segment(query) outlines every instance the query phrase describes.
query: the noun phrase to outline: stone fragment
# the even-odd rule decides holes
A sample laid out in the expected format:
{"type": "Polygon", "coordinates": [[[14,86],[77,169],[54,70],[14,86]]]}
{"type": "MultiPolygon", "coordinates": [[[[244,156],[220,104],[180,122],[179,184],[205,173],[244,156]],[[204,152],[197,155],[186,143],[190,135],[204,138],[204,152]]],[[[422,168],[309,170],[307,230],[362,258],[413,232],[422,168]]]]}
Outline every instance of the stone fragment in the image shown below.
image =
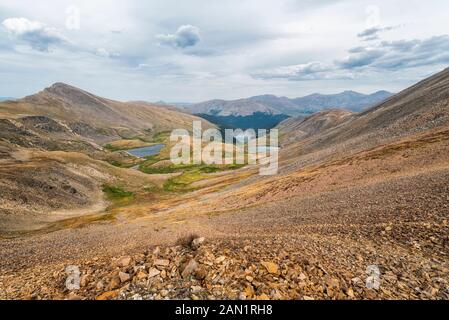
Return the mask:
{"type": "Polygon", "coordinates": [[[123,283],[129,281],[131,278],[130,274],[123,272],[119,272],[119,276],[121,283],[123,283]]]}
{"type": "Polygon", "coordinates": [[[126,257],[121,257],[118,261],[118,266],[123,267],[127,267],[131,264],[132,258],[128,256],[124,256],[126,257]]]}
{"type": "Polygon", "coordinates": [[[198,266],[197,262],[193,259],[191,259],[188,264],[187,264],[182,272],[182,276],[184,279],[189,277],[194,272],[197,270],[198,266]]]}
{"type": "Polygon", "coordinates": [[[260,263],[266,268],[266,270],[271,274],[277,274],[279,269],[278,265],[272,262],[266,262],[264,261],[260,263]]]}
{"type": "Polygon", "coordinates": [[[160,271],[159,270],[155,268],[151,268],[148,273],[148,278],[152,278],[160,274],[162,272],[160,271]]]}
{"type": "Polygon", "coordinates": [[[170,262],[168,259],[158,259],[154,261],[154,265],[156,266],[160,266],[165,267],[169,266],[170,262]]]}
{"type": "Polygon", "coordinates": [[[205,240],[205,238],[203,237],[199,237],[201,238],[197,238],[193,240],[191,244],[191,248],[194,250],[198,250],[203,244],[205,240]]]}

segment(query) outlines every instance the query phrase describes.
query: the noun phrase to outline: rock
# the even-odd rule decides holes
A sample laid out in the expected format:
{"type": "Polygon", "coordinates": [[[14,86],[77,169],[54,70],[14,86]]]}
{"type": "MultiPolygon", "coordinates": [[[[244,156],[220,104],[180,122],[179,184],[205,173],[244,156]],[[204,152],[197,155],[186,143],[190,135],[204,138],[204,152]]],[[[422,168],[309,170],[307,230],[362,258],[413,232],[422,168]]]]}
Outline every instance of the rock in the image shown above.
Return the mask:
{"type": "Polygon", "coordinates": [[[282,294],[277,289],[273,289],[270,294],[271,299],[278,300],[282,300],[283,298],[282,294]]]}
{"type": "Polygon", "coordinates": [[[169,266],[170,262],[169,260],[165,259],[158,259],[154,261],[154,265],[156,266],[160,266],[165,267],[169,266]]]}
{"type": "Polygon", "coordinates": [[[70,292],[68,296],[67,295],[67,300],[80,300],[84,299],[82,297],[78,295],[73,292],[70,292]]]}
{"type": "Polygon", "coordinates": [[[299,280],[302,281],[306,280],[307,278],[307,277],[304,273],[300,273],[300,275],[298,277],[299,280]]]}
{"type": "Polygon", "coordinates": [[[249,282],[253,282],[254,278],[251,276],[246,276],[245,279],[249,282]]]}
{"type": "Polygon", "coordinates": [[[128,256],[124,256],[126,257],[123,257],[119,259],[117,264],[119,265],[117,266],[123,267],[127,267],[131,264],[132,258],[128,256]]]}
{"type": "Polygon", "coordinates": [[[244,292],[245,296],[245,298],[249,298],[249,299],[255,295],[255,293],[254,289],[252,285],[247,285],[244,292]]]}
{"type": "Polygon", "coordinates": [[[139,281],[140,280],[146,279],[148,275],[144,270],[141,269],[137,272],[136,277],[139,281]]]}
{"type": "Polygon", "coordinates": [[[121,279],[117,276],[112,278],[109,284],[109,288],[112,290],[116,289],[120,286],[121,282],[121,279]]]}
{"type": "Polygon", "coordinates": [[[358,284],[362,282],[362,281],[359,277],[355,277],[351,279],[352,283],[354,284],[358,284]]]}
{"type": "Polygon", "coordinates": [[[153,250],[152,254],[156,256],[160,254],[160,250],[161,251],[159,246],[158,246],[153,250]]]}
{"type": "Polygon", "coordinates": [[[98,296],[97,296],[96,300],[109,300],[114,298],[117,297],[118,293],[117,291],[107,291],[109,292],[105,292],[98,296]]]}
{"type": "Polygon", "coordinates": [[[278,272],[278,265],[272,262],[266,262],[262,261],[261,263],[266,269],[270,274],[277,274],[278,272]]]}
{"type": "Polygon", "coordinates": [[[316,300],[312,297],[308,296],[303,296],[303,300],[311,300],[309,301],[314,300],[316,300]]]}
{"type": "Polygon", "coordinates": [[[131,278],[130,274],[122,272],[119,272],[119,276],[121,283],[123,283],[129,281],[131,278]]]}
{"type": "Polygon", "coordinates": [[[429,292],[430,296],[434,297],[437,296],[437,295],[439,291],[437,288],[431,287],[433,288],[430,288],[429,292]]]}
{"type": "Polygon", "coordinates": [[[327,278],[325,284],[326,282],[327,287],[335,289],[333,288],[339,288],[340,286],[340,282],[337,278],[333,278],[329,277],[327,278]]]}
{"type": "Polygon", "coordinates": [[[167,297],[169,293],[169,291],[165,289],[164,289],[160,291],[160,295],[163,297],[167,297]]]}
{"type": "Polygon", "coordinates": [[[84,275],[80,277],[80,287],[86,287],[88,284],[89,280],[89,276],[88,275],[84,275]]]}
{"type": "Polygon", "coordinates": [[[258,300],[270,300],[270,297],[265,294],[262,294],[258,296],[257,299],[258,300]]]}
{"type": "Polygon", "coordinates": [[[204,289],[200,286],[191,286],[191,292],[194,294],[196,294],[202,291],[204,289]]]}
{"type": "Polygon", "coordinates": [[[352,288],[348,288],[346,292],[347,296],[350,298],[355,298],[354,292],[352,288]]]}
{"type": "Polygon", "coordinates": [[[96,285],[96,289],[100,291],[102,291],[104,288],[104,283],[102,281],[98,281],[96,285]]]}
{"type": "Polygon", "coordinates": [[[160,271],[159,270],[155,268],[151,268],[148,273],[148,278],[152,278],[160,274],[162,272],[160,271]]]}
{"type": "Polygon", "coordinates": [[[198,238],[194,239],[191,243],[191,248],[194,250],[198,250],[203,244],[205,240],[205,238],[203,237],[198,238]]]}
{"type": "Polygon", "coordinates": [[[198,266],[197,262],[193,259],[191,259],[188,264],[187,264],[182,272],[182,276],[184,279],[189,277],[191,274],[197,270],[198,266]]]}
{"type": "Polygon", "coordinates": [[[204,267],[199,267],[195,272],[194,276],[195,276],[196,279],[200,280],[204,280],[207,276],[207,272],[204,267]]]}
{"type": "Polygon", "coordinates": [[[226,258],[225,256],[221,256],[217,258],[216,258],[214,262],[216,263],[214,264],[219,264],[223,262],[226,258]]]}

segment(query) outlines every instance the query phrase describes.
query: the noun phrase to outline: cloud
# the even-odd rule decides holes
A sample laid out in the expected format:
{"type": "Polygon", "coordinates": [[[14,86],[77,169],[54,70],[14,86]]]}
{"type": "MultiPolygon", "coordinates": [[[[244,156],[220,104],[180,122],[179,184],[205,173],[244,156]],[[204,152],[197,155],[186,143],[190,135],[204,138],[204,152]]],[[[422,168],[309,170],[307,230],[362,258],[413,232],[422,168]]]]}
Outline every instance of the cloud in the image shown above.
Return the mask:
{"type": "Polygon", "coordinates": [[[384,89],[396,91],[416,80],[444,67],[436,61],[444,61],[449,51],[432,51],[432,46],[443,47],[438,41],[418,44],[411,40],[419,36],[420,40],[447,32],[447,16],[449,1],[440,1],[438,6],[410,6],[406,0],[382,1],[379,30],[388,26],[403,26],[399,29],[388,31],[371,30],[371,36],[377,35],[381,40],[367,41],[356,35],[366,30],[365,22],[373,26],[369,13],[364,12],[365,5],[355,0],[317,0],[241,1],[237,0],[221,1],[138,1],[100,0],[98,5],[79,5],[82,10],[80,30],[67,30],[64,23],[68,16],[64,9],[74,1],[65,1],[61,4],[50,0],[41,0],[39,6],[30,1],[2,0],[0,7],[0,68],[4,75],[0,80],[0,88],[9,96],[28,95],[55,81],[70,82],[108,97],[119,99],[166,100],[206,100],[219,97],[229,99],[269,92],[279,95],[295,96],[316,91],[337,91],[349,89],[384,89]],[[31,44],[2,25],[3,19],[23,17],[57,29],[69,39],[69,43],[59,43],[58,35],[49,45],[33,46],[53,54],[30,54],[31,44]],[[177,27],[189,24],[199,28],[199,40],[192,46],[183,47],[177,27]],[[435,63],[437,64],[414,68],[412,65],[435,63]],[[386,43],[382,46],[380,41],[405,40],[386,43]],[[119,52],[121,57],[111,58],[114,52],[119,52]],[[356,77],[357,81],[338,80],[356,77]],[[322,82],[318,79],[338,79],[322,82]],[[87,69],[92,77],[84,76],[87,69]],[[411,7],[405,14],[402,8],[411,7]],[[402,72],[382,71],[398,69],[402,72]],[[419,55],[408,53],[408,48],[419,55]],[[376,51],[383,54],[374,58],[376,51]]]}
{"type": "Polygon", "coordinates": [[[191,25],[181,25],[178,29],[174,34],[165,34],[167,35],[161,34],[157,35],[157,39],[159,40],[160,44],[170,46],[176,48],[185,48],[194,46],[201,40],[200,35],[199,28],[191,25]]]}
{"type": "Polygon", "coordinates": [[[421,40],[417,39],[409,40],[384,41],[374,46],[359,47],[349,50],[349,56],[335,64],[344,69],[373,68],[380,70],[394,70],[449,63],[449,35],[442,35],[421,40]]]}
{"type": "Polygon", "coordinates": [[[338,70],[331,64],[327,64],[320,62],[310,62],[310,63],[287,66],[273,69],[254,74],[253,77],[261,79],[286,79],[296,81],[319,80],[353,79],[353,74],[342,70],[338,70]]]}
{"type": "Polygon", "coordinates": [[[7,30],[8,33],[20,40],[30,45],[34,49],[40,51],[48,52],[50,46],[63,44],[69,41],[56,29],[48,26],[38,21],[31,21],[25,18],[8,18],[2,22],[3,27],[7,30]]]}
{"type": "Polygon", "coordinates": [[[420,40],[416,39],[410,40],[384,41],[374,45],[356,47],[349,50],[349,54],[346,58],[329,63],[316,61],[303,64],[285,66],[254,73],[253,77],[261,79],[285,79],[297,81],[314,80],[337,80],[352,79],[369,74],[373,71],[384,73],[389,71],[393,71],[409,69],[426,66],[445,65],[449,64],[449,35],[442,35],[420,40]]]}
{"type": "Polygon", "coordinates": [[[116,52],[111,52],[107,50],[104,48],[99,48],[96,50],[96,54],[99,56],[107,58],[113,58],[120,57],[120,54],[116,52]]]}
{"type": "Polygon", "coordinates": [[[375,27],[374,27],[366,29],[357,35],[360,39],[361,38],[366,41],[370,41],[379,39],[379,33],[392,30],[398,28],[398,26],[393,26],[381,27],[377,26],[375,27]]]}
{"type": "Polygon", "coordinates": [[[367,48],[366,49],[362,48],[357,48],[358,52],[354,52],[345,59],[338,62],[341,67],[345,69],[350,69],[362,67],[368,65],[372,63],[377,59],[385,54],[383,50],[367,48]]]}

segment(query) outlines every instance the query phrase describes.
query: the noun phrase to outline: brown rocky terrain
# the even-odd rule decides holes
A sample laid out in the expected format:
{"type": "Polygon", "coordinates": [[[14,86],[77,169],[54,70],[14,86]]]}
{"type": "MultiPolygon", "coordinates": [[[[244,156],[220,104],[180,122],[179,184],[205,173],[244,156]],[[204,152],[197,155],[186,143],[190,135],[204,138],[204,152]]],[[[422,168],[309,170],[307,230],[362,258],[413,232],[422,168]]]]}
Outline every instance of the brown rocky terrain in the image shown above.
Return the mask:
{"type": "Polygon", "coordinates": [[[155,134],[177,128],[191,129],[193,120],[202,121],[205,128],[214,126],[206,121],[179,111],[172,107],[168,108],[141,102],[133,102],[125,103],[102,98],[77,88],[61,83],[57,83],[34,95],[17,100],[0,102],[0,184],[2,191],[0,195],[0,236],[17,232],[35,230],[55,221],[85,214],[95,214],[104,210],[108,205],[102,191],[102,185],[121,181],[125,184],[140,185],[160,183],[160,179],[141,174],[135,170],[121,170],[110,165],[129,166],[136,164],[137,159],[124,152],[109,152],[106,143],[124,140],[142,146],[150,145],[155,134]],[[137,179],[141,182],[132,182],[137,179]]]}
{"type": "Polygon", "coordinates": [[[193,120],[202,121],[203,128],[210,128],[214,126],[204,120],[177,110],[172,107],[164,107],[142,102],[123,102],[115,101],[96,96],[86,91],[61,83],[57,83],[38,93],[19,100],[0,102],[0,139],[18,146],[38,148],[53,151],[57,150],[82,152],[94,157],[105,158],[101,145],[121,139],[140,139],[149,141],[155,134],[180,128],[191,130],[193,120]]]}
{"type": "Polygon", "coordinates": [[[329,110],[318,112],[308,117],[300,117],[290,118],[280,123],[277,127],[282,133],[285,136],[283,140],[283,144],[289,144],[296,141],[302,140],[334,127],[350,119],[353,113],[349,111],[338,109],[333,110],[329,110]]]}
{"type": "MultiPolygon", "coordinates": [[[[318,120],[305,127],[314,133],[286,140],[296,134],[294,129],[285,133],[280,156],[279,175],[264,177],[258,176],[256,168],[250,166],[201,181],[201,187],[182,193],[141,193],[135,202],[121,203],[108,211],[108,219],[94,220],[70,220],[58,228],[2,239],[0,243],[2,262],[0,273],[0,297],[10,299],[353,299],[449,299],[449,68],[394,96],[385,102],[359,114],[324,115],[330,122],[320,123],[321,114],[317,115],[318,120]],[[80,288],[71,290],[66,287],[66,266],[77,266],[80,271],[80,288]]],[[[139,181],[147,176],[150,184],[155,177],[127,169],[110,167],[102,161],[85,156],[86,165],[100,167],[113,177],[128,181],[132,190],[139,190],[139,181]]],[[[20,166],[27,166],[29,162],[23,153],[13,153],[4,146],[0,154],[16,157],[5,161],[22,161],[20,166]]],[[[86,189],[78,188],[88,194],[89,185],[81,182],[86,189]]]]}

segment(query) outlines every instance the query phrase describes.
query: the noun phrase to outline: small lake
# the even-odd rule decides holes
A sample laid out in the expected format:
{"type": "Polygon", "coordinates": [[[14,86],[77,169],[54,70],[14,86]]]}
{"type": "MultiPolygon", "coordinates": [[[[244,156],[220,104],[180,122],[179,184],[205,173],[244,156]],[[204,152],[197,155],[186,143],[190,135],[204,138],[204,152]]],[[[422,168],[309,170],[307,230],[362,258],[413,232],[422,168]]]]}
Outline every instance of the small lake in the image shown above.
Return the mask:
{"type": "Polygon", "coordinates": [[[134,156],[142,158],[149,156],[158,155],[161,150],[161,149],[165,147],[165,145],[163,144],[159,144],[155,145],[127,150],[128,153],[134,156]]]}

